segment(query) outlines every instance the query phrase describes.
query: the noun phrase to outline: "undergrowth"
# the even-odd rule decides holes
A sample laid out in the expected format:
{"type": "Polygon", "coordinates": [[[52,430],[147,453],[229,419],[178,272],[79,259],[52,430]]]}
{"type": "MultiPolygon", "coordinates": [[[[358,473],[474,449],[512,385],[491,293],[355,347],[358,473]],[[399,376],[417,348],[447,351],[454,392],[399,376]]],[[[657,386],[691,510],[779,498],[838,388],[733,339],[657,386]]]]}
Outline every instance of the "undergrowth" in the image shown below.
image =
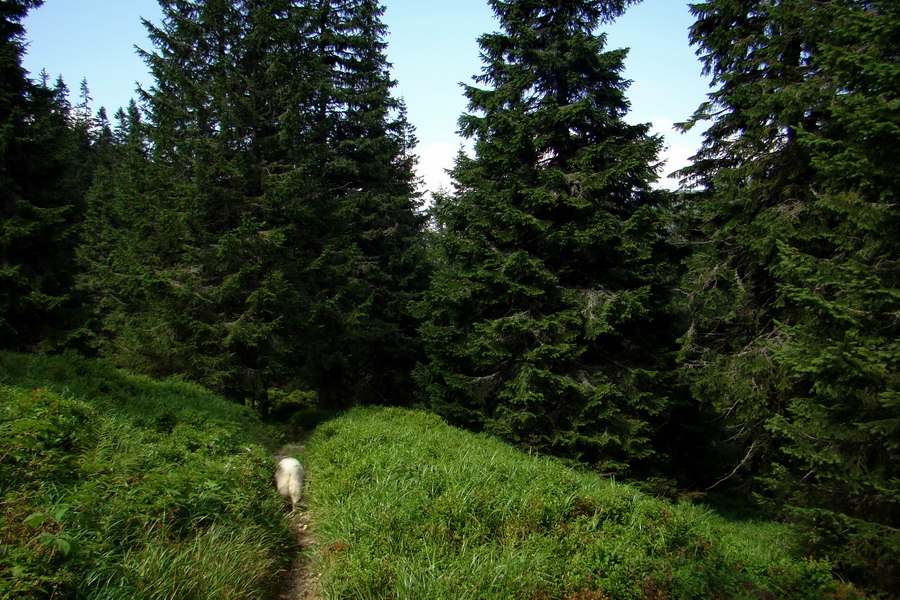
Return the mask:
{"type": "Polygon", "coordinates": [[[0,353],[0,598],[181,599],[259,599],[271,593],[277,574],[293,551],[290,530],[284,518],[284,505],[271,486],[272,462],[268,449],[272,444],[263,425],[248,410],[184,381],[159,382],[131,375],[74,355],[43,357],[0,353]]]}
{"type": "Polygon", "coordinates": [[[773,523],[730,522],[701,507],[658,500],[629,486],[565,467],[554,460],[527,455],[492,439],[463,432],[426,413],[394,409],[357,409],[319,427],[309,443],[306,458],[309,469],[309,506],[319,546],[314,565],[323,597],[332,599],[613,600],[817,599],[858,598],[857,591],[834,580],[828,565],[795,556],[789,531],[773,523]]]}
{"type": "MultiPolygon", "coordinates": [[[[617,482],[566,467],[551,459],[526,455],[494,439],[463,432],[426,413],[396,409],[357,409],[317,427],[303,458],[308,474],[305,500],[317,544],[312,565],[321,599],[498,600],[832,600],[861,598],[854,589],[835,580],[827,564],[799,557],[789,530],[771,522],[728,521],[697,505],[668,503],[617,482]]],[[[276,444],[269,432],[248,410],[184,381],[159,382],[125,373],[77,356],[37,357],[0,352],[0,599],[260,599],[272,596],[286,562],[296,553],[282,503],[271,485],[271,451],[276,444]]]]}

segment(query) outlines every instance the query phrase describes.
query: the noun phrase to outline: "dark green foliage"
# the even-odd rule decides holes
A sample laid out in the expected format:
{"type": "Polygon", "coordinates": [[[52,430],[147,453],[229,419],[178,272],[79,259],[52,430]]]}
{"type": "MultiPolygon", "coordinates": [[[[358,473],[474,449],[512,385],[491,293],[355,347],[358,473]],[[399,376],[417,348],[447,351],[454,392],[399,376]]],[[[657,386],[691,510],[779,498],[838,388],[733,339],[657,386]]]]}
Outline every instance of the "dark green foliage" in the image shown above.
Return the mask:
{"type": "Polygon", "coordinates": [[[709,241],[691,259],[689,285],[694,322],[685,344],[687,374],[701,400],[716,407],[742,446],[735,465],[764,478],[774,506],[809,533],[811,544],[874,592],[900,594],[898,477],[900,460],[900,405],[897,401],[898,324],[898,202],[900,151],[900,77],[896,41],[900,35],[900,13],[894,2],[800,0],[774,3],[718,0],[692,6],[698,18],[691,35],[719,87],[694,117],[693,124],[716,115],[695,163],[685,174],[706,187],[696,210],[709,241]]]}
{"type": "Polygon", "coordinates": [[[266,413],[270,387],[315,389],[325,403],[335,404],[386,397],[410,373],[415,352],[406,305],[419,284],[421,217],[417,217],[408,129],[401,105],[391,97],[378,3],[342,3],[271,0],[264,2],[163,2],[164,21],[160,27],[147,24],[157,52],[144,54],[156,84],[143,94],[149,119],[144,125],[133,108],[120,127],[117,161],[108,179],[98,179],[92,198],[95,244],[83,255],[96,271],[84,282],[103,302],[103,351],[121,364],[159,375],[182,373],[239,400],[249,400],[266,413]]]}
{"type": "Polygon", "coordinates": [[[118,352],[125,352],[133,340],[127,329],[129,315],[141,312],[144,300],[141,285],[145,275],[137,270],[157,250],[153,245],[159,237],[151,227],[154,211],[146,202],[148,155],[146,138],[138,107],[133,101],[127,109],[118,109],[114,131],[105,131],[103,159],[98,166],[94,183],[86,196],[86,208],[82,240],[77,252],[81,269],[80,287],[94,299],[95,314],[91,324],[92,344],[99,348],[109,343],[112,330],[119,334],[118,352]]]}
{"type": "Polygon", "coordinates": [[[651,422],[667,405],[658,380],[666,353],[662,253],[665,243],[660,211],[668,201],[667,193],[651,190],[660,140],[649,135],[647,126],[626,124],[626,83],[620,75],[626,51],[603,52],[604,36],[593,33],[600,22],[616,16],[621,10],[598,2],[492,2],[504,32],[480,38],[486,64],[477,81],[491,88],[466,87],[471,112],[461,118],[462,133],[475,140],[475,158],[460,155],[454,170],[456,193],[435,198],[437,272],[420,308],[429,361],[418,369],[418,377],[435,410],[457,423],[479,427],[529,448],[546,451],[619,472],[652,455],[651,422]]]}
{"type": "MultiPolygon", "coordinates": [[[[623,13],[632,0],[490,0],[503,30],[480,38],[485,64],[459,125],[476,149],[455,162],[455,190],[436,197],[429,275],[411,149],[415,141],[386,62],[382,8],[377,0],[162,0],[163,22],[148,26],[154,49],[143,53],[155,83],[110,124],[103,110],[93,117],[86,82],[73,108],[63,81],[29,80],[21,65],[24,15],[40,0],[7,0],[0,10],[0,346],[34,351],[85,344],[85,293],[93,301],[89,342],[103,355],[146,374],[184,376],[246,403],[306,431],[328,413],[358,403],[413,403],[412,365],[428,406],[454,422],[603,471],[655,477],[644,488],[662,490],[675,478],[713,488],[727,482],[799,528],[807,551],[830,562],[874,596],[900,596],[900,467],[898,205],[900,150],[900,8],[886,0],[712,0],[696,3],[692,37],[717,88],[685,127],[710,121],[703,146],[684,176],[697,187],[676,196],[652,189],[661,142],[643,125],[628,125],[622,50],[606,51],[597,27],[623,13]],[[685,251],[685,306],[669,291],[685,251]],[[674,331],[683,332],[681,382],[673,381],[674,331]]],[[[12,354],[0,355],[0,503],[0,596],[141,597],[169,581],[185,585],[175,595],[192,598],[205,583],[183,574],[184,563],[209,565],[220,543],[236,542],[249,555],[284,542],[275,510],[257,483],[268,462],[257,445],[245,457],[241,429],[260,427],[241,408],[184,383],[150,384],[68,356],[42,362],[12,354]]],[[[454,480],[429,458],[447,450],[422,438],[441,424],[416,414],[414,440],[391,428],[363,441],[392,455],[374,465],[370,454],[328,464],[336,476],[321,487],[322,499],[393,480],[383,465],[417,476],[370,505],[386,521],[363,555],[349,548],[349,566],[365,565],[351,585],[378,595],[428,588],[422,573],[466,568],[447,589],[483,568],[478,597],[656,598],[663,597],[854,597],[855,591],[834,584],[823,562],[802,566],[772,554],[736,564],[698,520],[614,487],[600,500],[575,489],[571,475],[515,482],[516,497],[469,486],[477,477],[515,479],[489,457],[454,480]],[[390,562],[412,543],[382,533],[405,530],[442,543],[400,565],[390,562]],[[548,559],[538,567],[511,559],[537,548],[548,559]],[[500,554],[511,588],[492,591],[500,554]],[[454,563],[462,547],[485,549],[474,562],[454,563]]],[[[341,424],[323,427],[320,439],[340,435],[341,424]]],[[[251,585],[265,588],[267,561],[251,585]]],[[[339,452],[323,440],[317,452],[339,452]]]]}
{"type": "MultiPolygon", "coordinates": [[[[147,304],[126,325],[131,337],[126,346],[144,353],[137,366],[144,370],[181,372],[238,398],[264,404],[268,386],[284,367],[281,359],[286,332],[291,331],[290,308],[296,305],[296,288],[287,283],[284,268],[291,269],[291,261],[302,249],[297,215],[290,214],[295,199],[287,173],[292,159],[285,144],[276,142],[280,120],[297,120],[297,91],[288,78],[297,48],[289,43],[299,29],[299,15],[290,2],[274,1],[245,6],[234,2],[163,3],[164,17],[162,29],[147,25],[158,53],[145,55],[156,83],[145,95],[151,120],[146,129],[150,150],[145,189],[140,205],[153,207],[149,228],[155,235],[154,246],[129,267],[145,277],[140,288],[147,304]],[[142,327],[147,343],[139,343],[142,327]]],[[[130,235],[146,235],[137,228],[130,235]]]]}
{"type": "Polygon", "coordinates": [[[413,170],[415,158],[410,152],[415,142],[401,102],[390,95],[394,84],[385,55],[385,26],[379,21],[384,9],[375,0],[331,0],[313,4],[312,31],[314,94],[311,108],[316,119],[307,143],[312,145],[302,177],[314,183],[317,202],[326,202],[335,207],[332,224],[333,251],[344,257],[345,267],[337,279],[325,276],[311,291],[318,297],[305,347],[305,367],[327,405],[345,405],[357,402],[408,402],[412,393],[409,374],[419,354],[415,326],[407,307],[424,286],[422,231],[425,217],[418,213],[419,202],[413,170]]]}
{"type": "Polygon", "coordinates": [[[50,88],[46,77],[36,83],[29,79],[21,64],[24,31],[20,23],[29,9],[42,3],[28,0],[10,0],[0,5],[0,347],[30,350],[56,348],[78,335],[82,311],[80,300],[72,291],[77,224],[81,216],[78,180],[73,172],[77,139],[74,127],[70,128],[70,109],[62,81],[50,88]]]}

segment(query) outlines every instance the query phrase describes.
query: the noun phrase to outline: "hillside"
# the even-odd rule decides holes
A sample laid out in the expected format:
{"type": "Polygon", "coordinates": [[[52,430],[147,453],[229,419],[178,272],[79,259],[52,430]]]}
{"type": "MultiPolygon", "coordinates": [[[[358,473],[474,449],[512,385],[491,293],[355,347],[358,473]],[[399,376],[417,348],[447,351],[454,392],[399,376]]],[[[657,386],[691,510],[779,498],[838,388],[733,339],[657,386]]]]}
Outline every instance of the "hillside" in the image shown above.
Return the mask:
{"type": "Polygon", "coordinates": [[[294,550],[283,504],[271,485],[273,463],[268,449],[274,442],[252,413],[195,385],[179,381],[160,382],[130,375],[73,355],[47,358],[0,352],[0,598],[219,599],[260,599],[270,594],[294,550]]]}
{"type": "MultiPolygon", "coordinates": [[[[834,580],[827,565],[795,556],[788,530],[772,523],[730,522],[701,507],[656,500],[627,485],[567,468],[555,460],[527,455],[492,438],[463,432],[422,411],[361,407],[319,426],[302,457],[309,476],[302,508],[312,550],[304,551],[301,571],[312,579],[319,599],[474,599],[585,600],[858,598],[856,591],[834,580]]],[[[276,597],[283,572],[300,552],[283,504],[271,485],[273,436],[251,412],[190,383],[136,377],[72,355],[45,358],[0,352],[0,598],[231,599],[276,597]]]]}
{"type": "Polygon", "coordinates": [[[826,565],[793,555],[789,532],[774,523],[730,522],[701,507],[656,500],[629,486],[568,468],[551,459],[526,455],[493,439],[463,432],[426,413],[394,409],[357,409],[319,427],[309,444],[309,510],[320,549],[311,570],[321,574],[319,584],[326,598],[474,599],[591,600],[709,599],[817,599],[858,597],[855,591],[833,580],[826,565]]]}

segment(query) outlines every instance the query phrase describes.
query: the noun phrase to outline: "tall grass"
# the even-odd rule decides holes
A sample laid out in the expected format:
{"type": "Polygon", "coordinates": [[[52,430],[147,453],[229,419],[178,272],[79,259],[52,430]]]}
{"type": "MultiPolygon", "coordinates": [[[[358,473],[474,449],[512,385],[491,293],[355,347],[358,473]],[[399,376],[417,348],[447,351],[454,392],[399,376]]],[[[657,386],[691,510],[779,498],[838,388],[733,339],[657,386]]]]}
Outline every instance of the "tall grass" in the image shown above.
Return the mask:
{"type": "Polygon", "coordinates": [[[0,353],[0,598],[259,599],[269,594],[279,572],[294,550],[283,504],[271,484],[273,464],[268,449],[274,445],[263,425],[247,410],[184,381],[159,382],[125,373],[75,356],[39,357],[0,353]]]}
{"type": "MultiPolygon", "coordinates": [[[[317,575],[321,596],[329,599],[502,600],[823,599],[860,597],[853,589],[836,581],[825,564],[796,557],[788,531],[772,523],[730,522],[700,507],[656,500],[629,486],[564,467],[551,459],[525,455],[491,438],[464,433],[423,412],[392,409],[358,409],[318,427],[303,458],[309,474],[306,493],[316,547],[310,571],[317,575]]],[[[0,598],[260,599],[272,596],[281,569],[296,551],[284,513],[284,503],[271,486],[273,438],[249,411],[183,381],[159,382],[129,375],[76,356],[34,357],[0,352],[0,598]]]]}
{"type": "Polygon", "coordinates": [[[565,467],[553,460],[526,455],[492,439],[462,432],[425,413],[393,409],[358,409],[319,427],[308,446],[309,505],[319,545],[313,570],[321,574],[319,584],[325,599],[504,599],[630,600],[661,599],[815,599],[859,597],[854,590],[834,580],[827,565],[794,556],[789,532],[772,523],[731,523],[700,507],[657,500],[625,485],[565,467]]]}

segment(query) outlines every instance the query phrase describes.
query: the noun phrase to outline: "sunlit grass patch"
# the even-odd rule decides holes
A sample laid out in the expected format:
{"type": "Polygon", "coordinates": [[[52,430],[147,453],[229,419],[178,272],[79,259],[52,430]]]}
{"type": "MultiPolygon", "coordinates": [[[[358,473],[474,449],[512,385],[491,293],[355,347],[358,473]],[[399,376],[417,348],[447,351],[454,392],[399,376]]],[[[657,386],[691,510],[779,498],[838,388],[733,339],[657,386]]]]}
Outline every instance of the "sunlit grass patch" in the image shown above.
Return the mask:
{"type": "Polygon", "coordinates": [[[309,444],[310,506],[320,547],[315,568],[323,574],[319,582],[326,598],[491,599],[606,599],[610,600],[744,598],[827,598],[850,593],[834,584],[827,565],[793,556],[788,531],[774,524],[731,523],[700,507],[657,500],[628,485],[568,468],[551,459],[527,455],[493,439],[463,432],[426,413],[394,409],[359,409],[321,426],[309,444]]]}

